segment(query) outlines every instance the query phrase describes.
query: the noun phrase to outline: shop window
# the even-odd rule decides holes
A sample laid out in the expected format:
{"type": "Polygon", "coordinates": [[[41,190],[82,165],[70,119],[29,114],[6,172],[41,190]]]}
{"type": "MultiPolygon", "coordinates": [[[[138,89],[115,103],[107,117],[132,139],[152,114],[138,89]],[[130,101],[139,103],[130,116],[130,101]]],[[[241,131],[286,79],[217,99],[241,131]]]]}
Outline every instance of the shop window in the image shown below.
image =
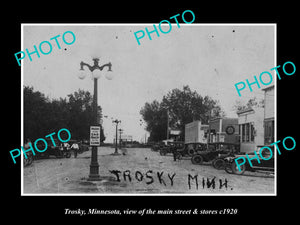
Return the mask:
{"type": "Polygon", "coordinates": [[[254,142],[255,132],[254,123],[244,123],[246,124],[240,124],[239,126],[239,130],[242,143],[243,142],[254,142]]]}
{"type": "Polygon", "coordinates": [[[274,142],[274,120],[269,120],[264,122],[264,139],[265,145],[268,145],[274,142]]]}
{"type": "Polygon", "coordinates": [[[255,134],[254,124],[252,123],[250,123],[250,141],[253,142],[254,142],[254,138],[255,134]]]}

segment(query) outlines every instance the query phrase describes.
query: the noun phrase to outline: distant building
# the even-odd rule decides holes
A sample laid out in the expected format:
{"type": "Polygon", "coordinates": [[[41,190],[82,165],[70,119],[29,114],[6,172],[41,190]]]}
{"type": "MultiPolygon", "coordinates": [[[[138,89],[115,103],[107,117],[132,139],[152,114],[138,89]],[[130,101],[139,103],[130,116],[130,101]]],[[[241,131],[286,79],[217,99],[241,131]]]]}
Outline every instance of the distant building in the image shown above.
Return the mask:
{"type": "Polygon", "coordinates": [[[258,149],[256,148],[259,146],[263,146],[264,144],[264,126],[263,128],[264,120],[264,108],[258,107],[252,107],[254,108],[249,108],[241,110],[237,112],[238,116],[239,131],[240,141],[240,151],[246,153],[253,152],[258,149]]]}
{"type": "Polygon", "coordinates": [[[234,143],[238,144],[239,142],[239,131],[238,118],[234,118],[219,117],[212,119],[211,119],[209,124],[210,130],[209,142],[211,143],[216,142],[221,142],[234,143]]]}
{"type": "MultiPolygon", "coordinates": [[[[119,135],[118,138],[118,142],[120,142],[120,141],[124,144],[128,143],[132,143],[133,141],[133,136],[131,135],[122,134],[121,136],[121,140],[119,135]]],[[[113,141],[115,144],[115,135],[113,141]]]]}
{"type": "Polygon", "coordinates": [[[274,97],[274,85],[268,87],[263,89],[264,93],[264,138],[264,145],[269,145],[274,142],[274,129],[275,111],[275,107],[274,102],[275,104],[274,97]]]}
{"type": "Polygon", "coordinates": [[[133,136],[132,135],[128,135],[122,134],[121,137],[122,142],[132,142],[133,140],[133,136]]]}
{"type": "Polygon", "coordinates": [[[185,138],[184,142],[187,143],[207,143],[207,141],[206,134],[208,129],[208,125],[202,125],[200,121],[194,121],[185,125],[185,138]]]}
{"type": "Polygon", "coordinates": [[[181,131],[179,130],[170,129],[169,136],[169,138],[175,140],[173,141],[178,141],[180,139],[181,131]]]}

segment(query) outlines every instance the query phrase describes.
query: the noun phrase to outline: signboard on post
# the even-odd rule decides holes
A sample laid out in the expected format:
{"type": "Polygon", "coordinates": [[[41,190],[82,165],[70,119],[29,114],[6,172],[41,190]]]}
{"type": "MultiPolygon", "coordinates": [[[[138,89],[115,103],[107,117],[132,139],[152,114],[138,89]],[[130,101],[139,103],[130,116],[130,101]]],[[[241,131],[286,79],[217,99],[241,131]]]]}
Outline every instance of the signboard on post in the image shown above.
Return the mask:
{"type": "Polygon", "coordinates": [[[90,146],[100,146],[100,126],[90,126],[90,146]]]}

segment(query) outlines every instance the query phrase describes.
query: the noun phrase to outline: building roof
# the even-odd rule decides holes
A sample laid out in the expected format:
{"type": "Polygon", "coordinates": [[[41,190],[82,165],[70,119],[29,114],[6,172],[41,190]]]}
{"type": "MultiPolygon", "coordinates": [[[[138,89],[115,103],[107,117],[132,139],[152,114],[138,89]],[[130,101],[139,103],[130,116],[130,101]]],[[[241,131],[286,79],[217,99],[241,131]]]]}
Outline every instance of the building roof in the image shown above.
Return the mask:
{"type": "Polygon", "coordinates": [[[241,114],[247,112],[254,111],[254,109],[250,107],[248,107],[248,108],[237,111],[237,114],[241,114]]]}
{"type": "Polygon", "coordinates": [[[235,120],[239,119],[235,117],[214,117],[216,118],[211,118],[211,122],[212,121],[223,119],[223,120],[230,119],[237,119],[235,120]]]}
{"type": "Polygon", "coordinates": [[[264,91],[266,91],[275,87],[276,86],[272,85],[264,88],[261,89],[264,91]]]}

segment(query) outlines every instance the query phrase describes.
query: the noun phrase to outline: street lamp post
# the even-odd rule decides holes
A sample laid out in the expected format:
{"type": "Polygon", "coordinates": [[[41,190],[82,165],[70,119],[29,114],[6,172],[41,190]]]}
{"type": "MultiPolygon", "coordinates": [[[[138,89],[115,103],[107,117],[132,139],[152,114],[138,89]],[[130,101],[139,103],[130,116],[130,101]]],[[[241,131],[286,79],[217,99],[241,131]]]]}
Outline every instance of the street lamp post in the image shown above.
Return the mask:
{"type": "MultiPolygon", "coordinates": [[[[84,79],[86,75],[83,68],[84,66],[88,67],[88,68],[92,74],[92,76],[94,81],[94,85],[93,106],[93,125],[98,125],[97,122],[97,92],[98,86],[97,88],[98,82],[97,82],[101,75],[100,71],[101,71],[105,68],[103,67],[108,67],[109,72],[113,71],[111,69],[112,65],[110,62],[101,66],[99,66],[99,58],[93,58],[94,65],[92,66],[88,64],[81,61],[80,66],[80,72],[79,77],[80,79],[84,79]]],[[[99,172],[99,168],[97,152],[98,146],[92,146],[91,158],[90,171],[88,180],[93,181],[101,180],[100,179],[99,172]]],[[[109,80],[113,79],[112,78],[111,74],[107,74],[106,77],[109,80]]]]}
{"type": "Polygon", "coordinates": [[[122,147],[122,139],[121,134],[122,134],[124,130],[120,128],[119,130],[118,128],[119,134],[119,145],[121,149],[122,147]]]}
{"type": "Polygon", "coordinates": [[[116,129],[115,144],[115,150],[114,155],[118,155],[118,149],[117,144],[118,140],[117,142],[118,136],[118,125],[121,121],[122,120],[115,119],[115,120],[111,122],[116,123],[116,129]]]}

